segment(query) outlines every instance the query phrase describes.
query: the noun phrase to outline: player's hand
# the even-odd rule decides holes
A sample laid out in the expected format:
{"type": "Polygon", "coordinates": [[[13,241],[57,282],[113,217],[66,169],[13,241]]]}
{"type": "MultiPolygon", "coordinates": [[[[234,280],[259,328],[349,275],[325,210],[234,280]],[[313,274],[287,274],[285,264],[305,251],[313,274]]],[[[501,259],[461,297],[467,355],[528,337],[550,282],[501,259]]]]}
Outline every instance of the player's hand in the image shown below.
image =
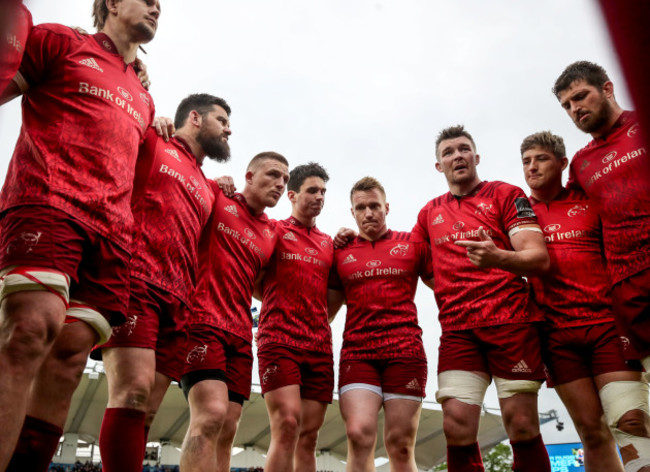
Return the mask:
{"type": "Polygon", "coordinates": [[[351,241],[358,236],[357,232],[349,228],[342,227],[338,231],[333,241],[335,248],[340,248],[345,246],[351,241]]]}
{"type": "Polygon", "coordinates": [[[233,178],[230,176],[223,176],[215,179],[221,189],[225,195],[229,197],[233,196],[236,191],[236,187],[233,178]]]}
{"type": "Polygon", "coordinates": [[[482,227],[479,227],[478,232],[479,241],[464,240],[456,241],[455,244],[466,248],[468,257],[471,263],[480,268],[486,268],[499,267],[500,257],[501,250],[495,245],[492,239],[482,227]]]}
{"type": "Polygon", "coordinates": [[[141,59],[136,57],[134,64],[134,68],[141,83],[143,87],[147,90],[149,90],[151,84],[146,65],[141,61],[141,59]]]}
{"type": "Polygon", "coordinates": [[[71,28],[80,34],[83,35],[88,35],[88,32],[84,29],[83,28],[78,26],[75,26],[71,28]]]}
{"type": "Polygon", "coordinates": [[[155,117],[152,125],[156,130],[157,134],[163,138],[167,143],[172,136],[174,135],[175,129],[172,119],[167,117],[155,117]]]}

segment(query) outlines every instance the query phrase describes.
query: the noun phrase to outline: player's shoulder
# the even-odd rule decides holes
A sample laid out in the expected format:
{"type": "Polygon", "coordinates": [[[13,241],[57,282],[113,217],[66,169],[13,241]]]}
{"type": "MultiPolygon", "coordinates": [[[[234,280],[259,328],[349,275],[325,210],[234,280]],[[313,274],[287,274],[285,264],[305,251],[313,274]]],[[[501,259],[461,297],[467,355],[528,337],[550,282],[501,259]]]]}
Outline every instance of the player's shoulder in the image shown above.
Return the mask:
{"type": "Polygon", "coordinates": [[[91,38],[91,35],[83,35],[73,28],[68,26],[56,23],[44,23],[33,26],[31,34],[38,33],[51,34],[56,35],[63,38],[67,38],[75,40],[83,40],[84,37],[91,38]]]}
{"type": "Polygon", "coordinates": [[[525,194],[521,188],[515,185],[502,181],[487,181],[484,186],[482,190],[483,192],[497,195],[498,194],[506,194],[515,193],[525,195],[525,194]]]}
{"type": "Polygon", "coordinates": [[[562,194],[562,199],[571,202],[576,201],[581,202],[585,202],[589,200],[587,196],[582,189],[573,187],[564,190],[562,194]]]}

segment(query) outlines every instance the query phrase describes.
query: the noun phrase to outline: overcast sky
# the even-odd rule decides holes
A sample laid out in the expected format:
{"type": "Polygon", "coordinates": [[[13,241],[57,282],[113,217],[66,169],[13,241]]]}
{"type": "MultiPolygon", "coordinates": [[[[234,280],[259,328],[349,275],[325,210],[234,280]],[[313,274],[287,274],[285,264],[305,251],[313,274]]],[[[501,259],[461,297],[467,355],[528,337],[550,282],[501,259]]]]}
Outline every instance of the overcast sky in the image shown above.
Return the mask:
{"type": "MultiPolygon", "coordinates": [[[[326,205],[317,225],[332,235],[339,227],[355,225],[349,211],[349,189],[358,178],[371,174],[384,184],[390,204],[389,227],[410,231],[423,204],[448,190],[444,176],[434,169],[434,144],[437,133],[444,127],[461,123],[472,133],[482,158],[478,173],[484,180],[503,180],[526,188],[520,164],[519,145],[527,134],[549,129],[565,138],[569,157],[590,138],[575,128],[550,91],[555,80],[567,64],[584,58],[601,64],[610,72],[620,105],[630,109],[630,102],[596,2],[585,0],[490,0],[286,0],[280,1],[258,0],[163,0],[157,37],[145,47],[148,55],[140,55],[148,66],[158,115],[173,116],[177,102],[190,93],[205,92],[224,97],[232,107],[231,163],[224,164],[207,163],[204,169],[208,178],[229,173],[242,188],[245,167],[255,153],[270,150],[284,154],[292,166],[316,160],[331,173],[326,205]]],[[[91,0],[28,1],[35,23],[56,22],[92,30],[91,0]]],[[[417,299],[430,367],[427,399],[434,399],[439,326],[433,295],[421,284],[417,299]]],[[[0,109],[0,178],[3,182],[20,124],[19,99],[0,109]]],[[[560,434],[552,424],[542,430],[547,443],[574,442],[578,437],[554,392],[543,387],[539,411],[558,409],[567,428],[560,434]]],[[[273,218],[285,218],[291,211],[286,197],[268,214],[273,218]]],[[[334,322],[335,350],[339,348],[345,312],[334,322]]],[[[498,408],[495,390],[490,386],[485,406],[498,408]]]]}

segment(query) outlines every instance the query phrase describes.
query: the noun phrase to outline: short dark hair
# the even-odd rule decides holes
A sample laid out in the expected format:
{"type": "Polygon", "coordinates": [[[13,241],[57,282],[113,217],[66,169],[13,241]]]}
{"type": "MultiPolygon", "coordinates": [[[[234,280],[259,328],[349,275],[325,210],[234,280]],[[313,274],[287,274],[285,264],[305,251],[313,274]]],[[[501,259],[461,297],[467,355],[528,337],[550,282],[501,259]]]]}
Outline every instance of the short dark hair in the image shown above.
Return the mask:
{"type": "MultiPolygon", "coordinates": [[[[93,7],[93,20],[95,28],[100,31],[104,28],[106,20],[108,16],[109,12],[108,8],[106,4],[106,0],[94,0],[93,7]]],[[[117,0],[118,2],[121,0],[117,0]]]]}
{"type": "Polygon", "coordinates": [[[231,109],[225,100],[219,97],[204,93],[198,93],[189,95],[181,101],[177,108],[174,120],[174,125],[176,129],[181,128],[185,123],[191,111],[195,110],[202,116],[211,111],[213,106],[219,106],[225,110],[229,117],[231,113],[231,109]]]}
{"type": "Polygon", "coordinates": [[[587,61],[577,61],[566,67],[556,81],[552,90],[553,94],[559,98],[559,93],[567,89],[573,82],[580,80],[585,80],[588,84],[596,87],[601,91],[604,84],[610,80],[604,68],[597,64],[587,61]]]}
{"type": "Polygon", "coordinates": [[[328,182],[329,176],[325,168],[314,162],[309,162],[308,164],[296,166],[290,173],[290,178],[287,189],[290,191],[298,192],[306,179],[310,177],[320,177],[324,182],[328,182]]]}
{"type": "Polygon", "coordinates": [[[472,145],[474,152],[476,152],[476,146],[474,141],[470,133],[464,129],[464,125],[456,125],[443,129],[438,135],[435,144],[435,150],[437,159],[439,159],[439,155],[438,150],[439,144],[444,140],[453,139],[461,137],[465,137],[469,139],[472,145]]]}
{"type": "Polygon", "coordinates": [[[382,195],[386,198],[386,194],[384,188],[380,182],[376,179],[370,176],[366,176],[361,179],[354,184],[351,190],[350,195],[350,200],[352,201],[353,194],[356,192],[365,191],[370,191],[375,189],[379,190],[382,195]]]}
{"type": "Polygon", "coordinates": [[[528,136],[524,139],[520,147],[521,156],[528,150],[534,147],[539,147],[553,154],[556,158],[561,159],[566,156],[566,151],[563,138],[548,131],[541,131],[528,136]]]}
{"type": "Polygon", "coordinates": [[[267,160],[274,160],[280,162],[288,167],[289,164],[286,158],[282,155],[276,152],[266,151],[267,152],[262,152],[254,156],[247,166],[247,171],[255,172],[261,163],[267,160]]]}

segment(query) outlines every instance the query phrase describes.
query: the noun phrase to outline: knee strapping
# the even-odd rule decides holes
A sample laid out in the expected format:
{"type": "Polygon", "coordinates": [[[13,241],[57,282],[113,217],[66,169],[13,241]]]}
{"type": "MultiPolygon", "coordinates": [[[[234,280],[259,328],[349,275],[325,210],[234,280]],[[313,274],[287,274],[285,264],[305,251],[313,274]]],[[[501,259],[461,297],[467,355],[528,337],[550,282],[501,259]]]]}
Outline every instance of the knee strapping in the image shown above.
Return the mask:
{"type": "Polygon", "coordinates": [[[99,336],[98,345],[104,344],[110,337],[112,330],[110,325],[106,319],[97,311],[81,302],[71,299],[70,306],[67,311],[67,316],[71,318],[85,322],[95,330],[99,336]]]}
{"type": "Polygon", "coordinates": [[[634,448],[638,457],[626,463],[625,468],[626,472],[635,472],[644,466],[650,466],[650,438],[635,436],[618,429],[619,420],[628,412],[634,410],[641,410],[648,416],[649,412],[648,397],[650,391],[647,383],[636,381],[615,381],[607,384],[599,390],[599,394],[607,422],[617,443],[620,448],[634,448]]]}
{"type": "Polygon", "coordinates": [[[22,266],[11,266],[0,271],[0,302],[8,295],[14,293],[28,291],[48,291],[58,296],[64,303],[67,309],[69,305],[69,297],[70,277],[62,272],[55,270],[43,268],[22,266]]]}
{"type": "Polygon", "coordinates": [[[543,382],[532,380],[510,380],[497,377],[493,377],[499,398],[504,399],[509,398],[520,393],[532,393],[537,394],[543,382]]]}
{"type": "Polygon", "coordinates": [[[438,373],[438,382],[439,388],[436,394],[436,400],[440,403],[448,399],[455,399],[467,404],[481,406],[490,381],[473,372],[457,370],[451,370],[438,373]]]}

